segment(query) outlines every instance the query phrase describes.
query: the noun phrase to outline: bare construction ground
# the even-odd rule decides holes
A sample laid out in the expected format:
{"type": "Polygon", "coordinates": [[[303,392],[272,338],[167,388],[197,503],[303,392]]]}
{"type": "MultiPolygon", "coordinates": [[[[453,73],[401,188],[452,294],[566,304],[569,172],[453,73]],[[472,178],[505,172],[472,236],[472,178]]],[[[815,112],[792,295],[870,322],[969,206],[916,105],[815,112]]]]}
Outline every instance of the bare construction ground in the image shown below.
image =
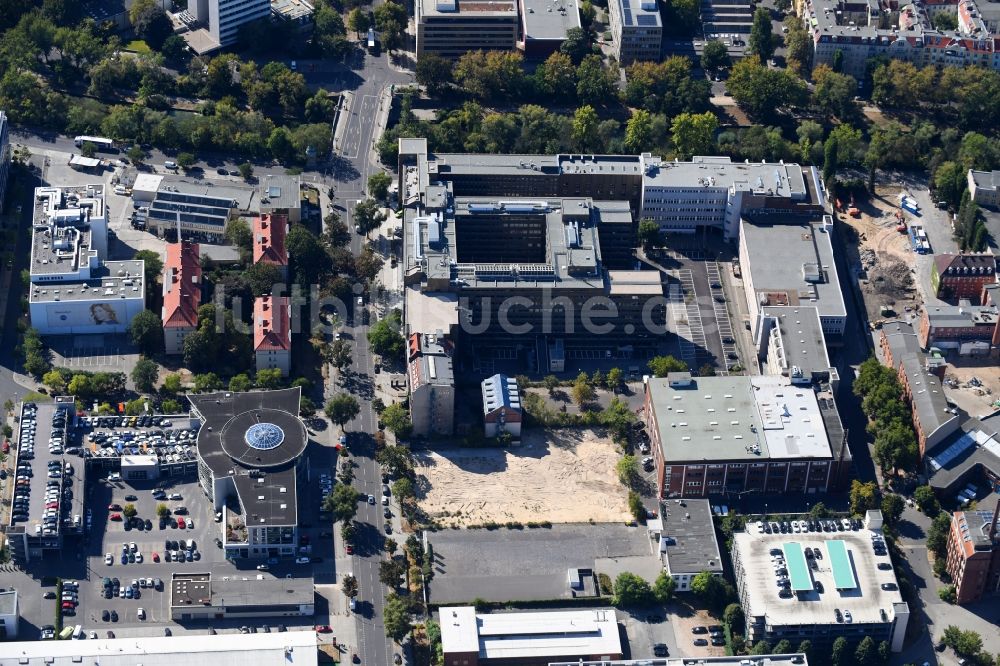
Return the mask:
{"type": "Polygon", "coordinates": [[[464,526],[470,524],[549,521],[555,523],[614,522],[628,520],[627,492],[617,479],[615,468],[619,455],[610,438],[600,431],[564,429],[525,432],[522,446],[510,449],[455,449],[415,454],[416,472],[423,477],[417,485],[420,506],[428,515],[446,525],[464,526]]]}

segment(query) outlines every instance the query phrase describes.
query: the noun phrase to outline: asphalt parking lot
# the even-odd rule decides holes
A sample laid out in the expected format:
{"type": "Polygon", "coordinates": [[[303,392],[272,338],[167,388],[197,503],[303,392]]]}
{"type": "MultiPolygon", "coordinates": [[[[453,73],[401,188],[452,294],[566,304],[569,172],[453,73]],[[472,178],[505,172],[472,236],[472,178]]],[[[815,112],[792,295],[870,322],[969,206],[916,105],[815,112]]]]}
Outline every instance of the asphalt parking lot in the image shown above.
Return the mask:
{"type": "MultiPolygon", "coordinates": [[[[75,615],[64,615],[64,626],[82,625],[86,631],[95,631],[103,639],[111,629],[117,636],[160,635],[166,626],[175,634],[208,632],[209,622],[193,621],[180,625],[169,620],[169,582],[173,573],[210,573],[214,576],[264,577],[313,576],[317,585],[335,584],[337,575],[333,557],[333,531],[330,525],[319,521],[320,490],[315,480],[321,472],[331,473],[336,456],[332,449],[313,443],[307,449],[310,472],[298,491],[300,532],[321,561],[301,566],[285,560],[263,572],[255,570],[260,560],[227,561],[214,540],[222,535],[220,525],[214,521],[214,508],[203,493],[193,471],[184,475],[145,481],[108,481],[109,470],[91,469],[87,477],[86,490],[78,488],[78,495],[85,498],[92,525],[82,538],[69,539],[64,550],[30,562],[26,571],[12,566],[0,567],[0,587],[20,590],[21,636],[32,640],[43,625],[53,624],[58,600],[44,598],[45,592],[55,592],[55,577],[79,581],[78,604],[75,615]],[[103,578],[118,578],[120,590],[141,579],[161,579],[165,591],[139,586],[138,598],[104,597],[103,578]],[[197,561],[169,562],[165,561],[165,540],[193,539],[200,557],[197,561]],[[161,487],[169,496],[177,492],[182,499],[161,500],[171,511],[173,519],[183,517],[187,526],[193,520],[195,528],[162,526],[156,512],[160,500],[153,498],[152,489],[161,487]],[[124,512],[107,508],[112,505],[134,504],[137,518],[150,521],[151,530],[126,527],[125,521],[110,520],[111,514],[124,512]],[[122,564],[123,543],[130,552],[133,541],[143,560],[122,564]],[[104,611],[117,613],[117,621],[101,619],[104,611]],[[146,610],[146,620],[138,620],[138,608],[146,610]],[[188,511],[182,516],[172,514],[180,506],[188,511]],[[105,555],[112,554],[112,565],[105,564],[105,555]],[[152,561],[155,552],[160,562],[152,561]]],[[[286,625],[289,629],[328,623],[329,603],[319,595],[314,617],[213,620],[210,628],[220,632],[236,632],[240,626],[286,625]]],[[[129,432],[137,429],[98,427],[83,432],[129,432]]],[[[82,468],[84,459],[71,455],[75,466],[82,468]]],[[[187,425],[186,420],[173,419],[175,428],[187,425]]],[[[91,464],[100,467],[106,462],[94,459],[91,464]]]]}

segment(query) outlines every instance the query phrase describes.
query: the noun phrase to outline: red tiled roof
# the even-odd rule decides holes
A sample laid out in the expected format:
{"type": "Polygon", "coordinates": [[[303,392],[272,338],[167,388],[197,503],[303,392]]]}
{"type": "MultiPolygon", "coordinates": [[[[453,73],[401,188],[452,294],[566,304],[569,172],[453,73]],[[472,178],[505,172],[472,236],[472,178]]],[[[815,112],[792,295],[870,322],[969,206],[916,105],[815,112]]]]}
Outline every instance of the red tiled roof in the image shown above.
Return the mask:
{"type": "Polygon", "coordinates": [[[168,244],[166,254],[163,277],[164,288],[162,318],[164,328],[197,326],[197,310],[201,301],[201,285],[202,271],[200,263],[200,249],[198,244],[187,242],[168,244]]]}
{"type": "Polygon", "coordinates": [[[289,297],[274,298],[270,296],[263,296],[256,299],[254,305],[254,345],[255,351],[290,350],[291,341],[290,336],[290,326],[289,297]]]}
{"type": "Polygon", "coordinates": [[[281,266],[287,266],[288,262],[287,250],[285,244],[285,240],[287,232],[287,217],[283,215],[267,214],[254,218],[253,223],[253,263],[265,262],[281,266]]]}

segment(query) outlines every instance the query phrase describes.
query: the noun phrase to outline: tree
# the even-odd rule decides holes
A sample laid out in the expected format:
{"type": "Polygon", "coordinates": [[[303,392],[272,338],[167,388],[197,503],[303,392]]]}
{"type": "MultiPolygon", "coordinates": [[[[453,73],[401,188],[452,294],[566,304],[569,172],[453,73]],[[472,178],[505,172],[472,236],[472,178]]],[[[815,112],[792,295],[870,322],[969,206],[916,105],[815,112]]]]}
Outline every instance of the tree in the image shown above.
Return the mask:
{"type": "Polygon", "coordinates": [[[161,388],[163,391],[169,394],[176,394],[182,391],[183,389],[180,375],[176,374],[168,374],[164,379],[161,388]]]}
{"type": "Polygon", "coordinates": [[[377,202],[373,198],[368,198],[355,206],[354,213],[355,224],[361,230],[359,231],[367,236],[372,231],[378,228],[386,218],[382,212],[377,202]]]}
{"type": "Polygon", "coordinates": [[[644,606],[648,605],[654,601],[653,591],[645,580],[637,575],[630,572],[622,572],[615,578],[613,605],[620,608],[627,607],[644,606]]]}
{"type": "Polygon", "coordinates": [[[142,147],[137,144],[130,147],[126,152],[126,156],[135,164],[142,164],[148,156],[148,154],[142,147]]]}
{"type": "Polygon", "coordinates": [[[207,373],[199,374],[194,376],[194,388],[196,392],[203,392],[216,391],[222,389],[224,385],[220,378],[212,371],[207,373]]]}
{"type": "Polygon", "coordinates": [[[380,415],[381,420],[389,430],[398,436],[403,436],[408,433],[412,425],[407,411],[402,404],[394,403],[387,406],[380,415]]]}
{"type": "Polygon", "coordinates": [[[623,373],[621,369],[617,367],[613,367],[608,372],[606,378],[606,385],[608,389],[615,393],[621,388],[623,380],[623,373]]]}
{"type": "Polygon", "coordinates": [[[741,606],[737,603],[730,603],[725,608],[723,614],[723,621],[729,628],[731,634],[741,632],[745,621],[745,617],[741,606]]]}
{"type": "Polygon", "coordinates": [[[158,375],[159,369],[156,363],[147,358],[140,358],[136,363],[131,372],[131,378],[134,384],[139,391],[147,393],[153,391],[158,375]]]}
{"type": "Polygon", "coordinates": [[[361,498],[361,494],[350,485],[342,484],[336,484],[331,492],[323,501],[323,509],[333,514],[333,518],[336,523],[338,521],[346,523],[352,520],[357,512],[357,505],[361,498]]]}
{"type": "Polygon", "coordinates": [[[368,178],[368,192],[370,196],[379,201],[384,201],[387,197],[389,188],[392,183],[392,179],[388,174],[383,171],[377,171],[368,178]]]}
{"type": "Polygon", "coordinates": [[[966,176],[967,170],[957,163],[952,161],[945,161],[938,165],[933,178],[935,195],[940,200],[947,201],[950,206],[957,209],[960,204],[962,193],[966,190],[967,186],[966,176]]]}
{"type": "Polygon", "coordinates": [[[624,143],[625,149],[632,153],[640,153],[645,152],[651,148],[652,133],[652,118],[649,112],[641,109],[635,111],[627,122],[624,143]]]}
{"type": "Polygon", "coordinates": [[[594,106],[606,105],[609,100],[614,99],[617,82],[617,73],[605,68],[601,57],[593,53],[583,58],[577,69],[577,95],[582,103],[594,106]]]}
{"type": "Polygon", "coordinates": [[[748,46],[748,53],[758,56],[762,64],[772,57],[774,50],[771,19],[769,10],[763,7],[758,7],[753,16],[753,21],[748,46]]]}
{"type": "Polygon", "coordinates": [[[774,653],[769,642],[765,640],[761,640],[756,642],[750,652],[751,655],[758,656],[768,655],[774,653]]]}
{"type": "Polygon", "coordinates": [[[224,233],[225,238],[230,244],[247,252],[251,251],[253,239],[252,231],[249,226],[246,220],[240,217],[232,217],[227,222],[224,233]]]}
{"type": "Polygon", "coordinates": [[[360,407],[356,398],[349,394],[340,394],[326,403],[324,410],[329,419],[342,427],[360,413],[360,407]]]}
{"type": "MultiPolygon", "coordinates": [[[[348,12],[346,24],[347,28],[354,32],[359,39],[371,26],[367,13],[363,11],[357,6],[348,12]]],[[[418,81],[419,79],[419,62],[418,64],[418,81]]]]}
{"type": "Polygon", "coordinates": [[[629,491],[628,496],[628,502],[629,510],[636,522],[640,523],[644,523],[646,519],[646,510],[643,504],[641,496],[637,493],[633,491],[629,491]]]}
{"type": "Polygon", "coordinates": [[[649,361],[648,366],[651,372],[657,377],[666,377],[668,373],[675,372],[684,372],[688,371],[688,367],[686,363],[677,359],[672,356],[669,355],[665,356],[659,356],[655,357],[649,361]]]}
{"type": "Polygon", "coordinates": [[[58,370],[51,370],[42,375],[42,383],[50,389],[55,394],[61,394],[65,392],[67,386],[67,382],[62,372],[58,370]]]}
{"type": "Polygon", "coordinates": [[[127,518],[131,519],[137,515],[137,510],[134,504],[129,503],[129,504],[124,505],[122,514],[127,518]]]}
{"type": "Polygon", "coordinates": [[[194,166],[196,159],[193,153],[187,152],[182,152],[177,154],[176,161],[177,165],[182,169],[187,170],[194,166]]]}
{"type": "Polygon", "coordinates": [[[616,471],[619,481],[624,485],[631,488],[640,479],[639,465],[635,456],[630,454],[625,454],[620,458],[616,464],[616,471]]]}
{"type": "Polygon", "coordinates": [[[413,468],[412,457],[408,449],[402,446],[387,446],[376,452],[376,460],[391,477],[407,477],[413,475],[413,468]]]}
{"type": "Polygon", "coordinates": [[[342,591],[348,598],[352,598],[356,597],[359,591],[359,586],[356,577],[350,574],[343,575],[342,584],[342,591]]]}
{"type": "Polygon", "coordinates": [[[383,609],[383,619],[386,635],[398,643],[409,634],[412,628],[409,610],[406,600],[394,592],[392,592],[386,597],[386,601],[383,609]]]}
{"type": "Polygon", "coordinates": [[[702,571],[693,578],[691,584],[691,589],[694,594],[700,598],[705,605],[711,608],[717,607],[724,600],[727,593],[725,586],[720,578],[707,571],[702,571]]]}
{"type": "Polygon", "coordinates": [[[283,384],[282,374],[280,369],[276,368],[270,369],[261,369],[257,371],[255,382],[258,388],[272,390],[280,388],[283,384]]]}
{"type": "Polygon", "coordinates": [[[130,341],[139,348],[142,353],[149,355],[157,354],[163,351],[164,337],[161,318],[150,310],[143,310],[135,315],[129,325],[128,332],[130,341]]]}
{"type": "Polygon", "coordinates": [[[560,52],[569,56],[574,64],[579,64],[587,54],[591,53],[590,36],[581,28],[572,27],[567,30],[565,39],[560,46],[560,52]]]}
{"type": "Polygon", "coordinates": [[[152,250],[140,250],[134,254],[134,260],[141,260],[143,264],[144,277],[146,290],[147,300],[156,300],[152,297],[158,296],[160,291],[157,285],[160,277],[163,272],[163,261],[159,254],[152,250]]]}
{"type": "Polygon", "coordinates": [[[665,571],[661,571],[653,584],[652,591],[658,603],[666,603],[672,599],[675,591],[676,583],[672,576],[665,571]]]}
{"type": "Polygon", "coordinates": [[[326,346],[327,352],[323,358],[340,371],[342,371],[353,362],[353,351],[349,344],[346,340],[336,340],[326,346]]]}
{"type": "Polygon", "coordinates": [[[314,19],[313,41],[323,53],[329,56],[337,56],[347,52],[349,46],[345,40],[346,32],[343,18],[329,3],[322,3],[317,6],[314,19]]]}
{"type": "Polygon", "coordinates": [[[251,292],[254,297],[269,296],[274,292],[276,284],[280,287],[284,284],[281,271],[277,265],[262,261],[251,265],[242,273],[249,286],[251,292]]]}
{"type": "Polygon", "coordinates": [[[748,56],[733,65],[728,82],[728,89],[739,105],[755,116],[768,117],[773,116],[785,108],[803,103],[806,99],[806,88],[804,82],[792,73],[786,70],[769,69],[755,56],[748,56]]]}
{"type": "Polygon", "coordinates": [[[573,384],[572,393],[573,399],[579,408],[583,409],[594,400],[595,396],[594,388],[588,382],[578,380],[573,384]]]}
{"type": "Polygon", "coordinates": [[[171,514],[169,507],[163,503],[158,503],[156,509],[156,513],[159,518],[169,518],[171,514]]]}
{"type": "Polygon", "coordinates": [[[556,50],[537,69],[535,75],[536,86],[539,92],[562,99],[572,99],[575,94],[576,84],[576,69],[569,55],[556,50]]]}
{"type": "Polygon", "coordinates": [[[233,376],[230,380],[228,387],[230,392],[245,392],[251,390],[252,383],[248,375],[244,373],[241,373],[233,376]]]}
{"type": "Polygon", "coordinates": [[[857,666],[871,666],[875,661],[877,657],[877,647],[873,639],[869,636],[865,636],[856,647],[854,655],[854,661],[857,666]]]}
{"type": "Polygon", "coordinates": [[[868,510],[878,508],[879,504],[878,495],[878,488],[875,482],[863,483],[856,479],[851,483],[850,493],[851,513],[858,515],[862,515],[868,510]]]}
{"type": "Polygon", "coordinates": [[[940,511],[940,506],[936,497],[933,491],[929,485],[918,486],[914,491],[913,498],[915,503],[921,512],[931,517],[935,517],[940,511]]]}
{"type": "Polygon", "coordinates": [[[416,81],[427,88],[429,94],[433,97],[439,96],[452,81],[452,62],[434,53],[425,53],[419,57],[415,71],[416,81]]]}
{"type": "Polygon", "coordinates": [[[951,529],[951,515],[946,512],[942,512],[935,517],[927,531],[926,542],[927,548],[940,558],[945,557],[948,539],[951,529]]]}
{"type": "Polygon", "coordinates": [[[254,172],[253,166],[248,162],[244,162],[237,166],[241,177],[248,182],[252,176],[254,172]]]}
{"type": "Polygon", "coordinates": [[[411,499],[415,498],[416,494],[414,485],[412,480],[408,478],[400,478],[393,482],[391,489],[393,494],[401,504],[411,499]]]}
{"type": "Polygon", "coordinates": [[[392,559],[389,560],[382,560],[379,564],[379,578],[381,583],[391,589],[395,589],[401,585],[406,571],[406,565],[402,562],[392,559]]]}
{"type": "Polygon", "coordinates": [[[841,119],[850,119],[857,115],[858,108],[854,99],[857,94],[857,82],[853,76],[837,73],[825,65],[818,65],[813,72],[813,79],[815,83],[813,94],[813,103],[823,114],[835,116],[841,119]]]}
{"type": "Polygon", "coordinates": [[[791,654],[792,650],[790,641],[784,639],[774,646],[773,650],[773,654],[791,654]]]}
{"type": "Polygon", "coordinates": [[[674,118],[671,127],[672,139],[676,151],[682,158],[687,159],[695,155],[703,155],[712,154],[713,150],[715,133],[718,128],[718,121],[715,115],[710,112],[700,114],[682,113],[674,118]]]}
{"type": "Polygon", "coordinates": [[[806,656],[806,660],[812,659],[814,655],[813,656],[812,644],[810,640],[806,639],[801,642],[795,652],[803,654],[806,656]]]}
{"type": "Polygon", "coordinates": [[[572,125],[572,138],[574,146],[581,151],[585,151],[595,150],[598,143],[597,129],[600,121],[596,112],[592,106],[588,105],[583,105],[575,110],[572,125]]]}
{"type": "Polygon", "coordinates": [[[848,666],[849,662],[848,645],[847,640],[842,636],[836,639],[833,643],[831,649],[830,661],[833,666],[848,666]]]}
{"type": "Polygon", "coordinates": [[[728,68],[731,64],[731,60],[727,47],[720,40],[714,39],[706,42],[704,46],[701,58],[701,65],[704,70],[710,72],[728,68]]]}
{"type": "Polygon", "coordinates": [[[401,358],[405,347],[405,341],[399,331],[399,321],[392,316],[382,319],[369,329],[367,336],[372,351],[382,357],[395,360],[401,358]]]}

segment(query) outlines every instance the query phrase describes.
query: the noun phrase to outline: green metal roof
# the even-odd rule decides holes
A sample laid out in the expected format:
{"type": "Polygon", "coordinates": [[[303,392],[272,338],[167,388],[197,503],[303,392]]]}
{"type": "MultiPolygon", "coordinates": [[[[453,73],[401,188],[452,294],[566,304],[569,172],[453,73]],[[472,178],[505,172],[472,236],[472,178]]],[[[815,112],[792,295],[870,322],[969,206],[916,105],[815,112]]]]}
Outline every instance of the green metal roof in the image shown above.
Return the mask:
{"type": "Polygon", "coordinates": [[[783,550],[785,554],[786,565],[789,572],[791,588],[793,592],[813,590],[812,581],[808,571],[808,567],[801,544],[796,542],[783,543],[783,550]]]}
{"type": "Polygon", "coordinates": [[[847,553],[845,542],[841,540],[830,540],[826,542],[827,550],[829,555],[836,588],[839,590],[851,589],[855,589],[857,585],[852,566],[847,553]]]}

